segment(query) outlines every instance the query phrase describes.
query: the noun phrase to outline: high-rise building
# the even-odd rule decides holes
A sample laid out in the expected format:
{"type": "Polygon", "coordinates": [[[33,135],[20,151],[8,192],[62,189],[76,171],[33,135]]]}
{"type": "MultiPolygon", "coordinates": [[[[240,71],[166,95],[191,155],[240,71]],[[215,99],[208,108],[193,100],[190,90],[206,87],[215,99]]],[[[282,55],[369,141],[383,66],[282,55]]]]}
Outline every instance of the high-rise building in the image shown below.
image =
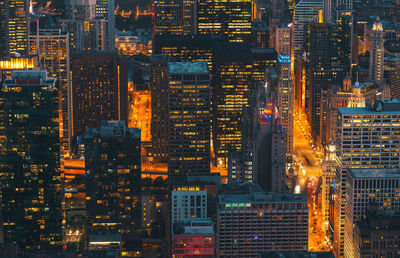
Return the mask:
{"type": "Polygon", "coordinates": [[[397,198],[400,187],[400,169],[396,168],[397,169],[349,169],[346,178],[347,181],[346,188],[345,234],[344,257],[350,258],[355,257],[354,232],[354,228],[357,222],[358,222],[365,216],[369,206],[373,204],[378,207],[380,211],[387,211],[391,212],[400,210],[400,200],[397,198]]]}
{"type": "Polygon", "coordinates": [[[11,80],[6,80],[3,85],[1,91],[0,115],[1,131],[0,179],[2,194],[1,204],[4,233],[4,241],[10,243],[16,243],[20,248],[38,250],[61,249],[62,243],[62,226],[61,197],[62,193],[59,150],[60,150],[58,114],[58,91],[56,79],[48,78],[45,70],[22,70],[13,72],[11,80]]]}
{"type": "Polygon", "coordinates": [[[159,35],[181,35],[183,32],[183,12],[188,10],[183,8],[182,1],[178,0],[153,0],[152,6],[153,8],[152,12],[153,14],[153,32],[154,36],[159,35]]]}
{"type": "Polygon", "coordinates": [[[373,254],[379,257],[396,257],[399,253],[399,247],[397,243],[400,233],[400,215],[398,211],[394,212],[380,212],[370,208],[366,213],[365,219],[361,219],[355,226],[354,233],[354,242],[355,248],[354,257],[367,258],[373,254]]]}
{"type": "Polygon", "coordinates": [[[127,128],[124,121],[102,121],[100,128],[89,128],[86,132],[84,139],[85,149],[86,191],[86,206],[88,217],[88,231],[93,233],[108,232],[119,232],[122,236],[122,251],[130,254],[129,256],[137,252],[140,252],[142,248],[141,237],[141,207],[140,203],[141,193],[141,153],[140,130],[136,128],[127,128]]]}
{"type": "Polygon", "coordinates": [[[152,113],[151,124],[152,148],[153,157],[156,162],[167,162],[168,158],[168,143],[169,139],[168,130],[168,81],[169,83],[168,74],[168,56],[158,55],[153,55],[151,62],[151,109],[152,113]]]}
{"type": "Polygon", "coordinates": [[[0,18],[2,20],[6,22],[6,33],[7,33],[8,53],[12,55],[13,54],[18,53],[25,56],[28,52],[28,36],[29,32],[28,13],[28,1],[24,0],[7,0],[3,2],[3,7],[5,18],[0,18]]]}
{"type": "Polygon", "coordinates": [[[373,25],[371,39],[371,46],[369,66],[369,76],[370,80],[378,83],[382,83],[384,79],[384,32],[382,27],[382,23],[378,19],[373,25]]]}
{"type": "Polygon", "coordinates": [[[207,218],[207,191],[202,190],[198,187],[188,187],[186,188],[178,187],[171,192],[171,223],[182,222],[186,219],[191,218],[207,218]]]}
{"type": "Polygon", "coordinates": [[[106,26],[106,33],[105,38],[107,49],[105,50],[114,51],[115,49],[115,29],[116,31],[115,24],[115,0],[96,0],[95,13],[95,18],[98,19],[104,19],[106,26]]]}
{"type": "Polygon", "coordinates": [[[384,62],[385,61],[384,72],[388,85],[389,83],[391,97],[398,99],[400,99],[400,57],[390,56],[385,58],[384,62]]]}
{"type": "MultiPolygon", "coordinates": [[[[306,34],[305,49],[307,53],[306,78],[306,87],[308,90],[306,97],[307,109],[307,115],[314,141],[315,140],[320,142],[319,136],[321,128],[321,118],[326,118],[326,114],[327,110],[322,109],[321,103],[327,103],[327,90],[334,84],[339,84],[344,69],[339,65],[338,56],[338,42],[337,25],[329,24],[323,21],[322,10],[319,10],[318,19],[307,26],[306,34]]],[[[323,146],[327,142],[321,142],[323,146]]]]}
{"type": "Polygon", "coordinates": [[[285,129],[286,133],[286,139],[287,143],[286,152],[290,156],[293,152],[293,125],[294,103],[294,87],[292,79],[291,70],[291,62],[289,55],[285,54],[281,54],[278,58],[279,65],[279,69],[277,89],[277,100],[276,104],[279,110],[279,114],[285,129]]]}
{"type": "Polygon", "coordinates": [[[266,23],[266,22],[259,20],[254,20],[252,23],[252,37],[251,44],[253,48],[267,48],[268,46],[268,27],[266,23]]]}
{"type": "Polygon", "coordinates": [[[334,180],[335,176],[335,172],[336,160],[335,156],[336,152],[336,147],[334,143],[330,142],[326,148],[324,158],[322,162],[322,183],[321,187],[322,191],[321,195],[322,195],[321,201],[322,219],[323,223],[322,228],[328,232],[329,232],[329,223],[330,207],[331,203],[330,203],[332,184],[334,180]]]}
{"type": "Polygon", "coordinates": [[[400,137],[400,102],[397,100],[382,99],[375,102],[373,109],[369,106],[362,108],[338,108],[338,116],[336,132],[336,161],[337,163],[335,181],[335,190],[334,219],[332,227],[334,231],[334,252],[337,257],[343,256],[344,252],[345,216],[345,210],[347,206],[346,199],[346,177],[348,169],[363,168],[374,168],[378,169],[391,168],[396,168],[399,166],[400,158],[396,155],[399,151],[400,137]]]}
{"type": "Polygon", "coordinates": [[[306,25],[311,23],[317,19],[318,14],[319,10],[322,10],[324,6],[324,0],[302,0],[295,5],[295,11],[293,17],[293,21],[291,37],[291,58],[293,58],[297,55],[302,55],[304,51],[305,29],[306,25]]]}
{"type": "Polygon", "coordinates": [[[127,104],[127,66],[124,62],[124,60],[119,58],[115,52],[90,52],[88,53],[78,52],[71,55],[71,123],[71,127],[72,137],[77,137],[83,135],[89,127],[99,127],[102,120],[126,120],[128,111],[127,104]]]}
{"type": "Polygon", "coordinates": [[[285,24],[280,24],[276,26],[275,31],[275,48],[277,52],[278,55],[283,54],[291,55],[290,43],[291,45],[291,27],[285,24]]]}
{"type": "Polygon", "coordinates": [[[168,127],[169,143],[168,160],[169,176],[181,176],[192,173],[207,174],[210,172],[210,130],[211,123],[210,96],[210,74],[206,62],[169,62],[168,67],[169,84],[168,87],[168,127]]]}
{"type": "Polygon", "coordinates": [[[70,62],[69,39],[68,33],[62,33],[60,29],[47,29],[43,30],[39,30],[36,35],[30,35],[29,40],[29,52],[31,56],[37,56],[38,60],[38,64],[41,69],[46,69],[51,77],[56,78],[59,82],[59,87],[61,90],[61,95],[59,99],[60,111],[60,115],[59,119],[60,125],[60,134],[63,150],[68,151],[72,134],[70,130],[70,102],[71,98],[70,97],[70,62]]]}
{"type": "Polygon", "coordinates": [[[183,16],[182,20],[183,26],[183,34],[186,35],[193,35],[197,34],[197,0],[183,0],[182,3],[182,12],[183,16]]]}
{"type": "Polygon", "coordinates": [[[262,252],[283,250],[292,251],[308,251],[308,222],[309,212],[305,195],[267,193],[261,192],[251,192],[244,194],[222,194],[218,196],[217,211],[217,253],[219,257],[258,257],[262,252]],[[290,212],[284,212],[284,210],[290,210],[290,212]]]}
{"type": "Polygon", "coordinates": [[[3,57],[8,55],[9,51],[8,47],[9,43],[9,39],[8,34],[9,36],[8,29],[8,16],[9,14],[8,1],[1,1],[0,4],[0,58],[4,58],[3,57]]]}
{"type": "Polygon", "coordinates": [[[353,21],[354,17],[352,9],[346,9],[342,6],[337,8],[337,14],[338,36],[339,41],[338,44],[338,54],[339,60],[344,69],[345,72],[351,74],[352,59],[353,51],[353,21]]]}
{"type": "Polygon", "coordinates": [[[227,0],[229,1],[221,0],[197,0],[197,24],[198,28],[197,32],[200,34],[217,34],[226,35],[230,42],[250,42],[251,37],[252,25],[251,21],[252,15],[252,0],[227,0]]]}
{"type": "Polygon", "coordinates": [[[36,69],[37,67],[37,63],[35,58],[31,57],[7,57],[1,60],[0,61],[0,82],[3,82],[8,79],[12,79],[11,75],[14,70],[25,70],[36,69]]]}

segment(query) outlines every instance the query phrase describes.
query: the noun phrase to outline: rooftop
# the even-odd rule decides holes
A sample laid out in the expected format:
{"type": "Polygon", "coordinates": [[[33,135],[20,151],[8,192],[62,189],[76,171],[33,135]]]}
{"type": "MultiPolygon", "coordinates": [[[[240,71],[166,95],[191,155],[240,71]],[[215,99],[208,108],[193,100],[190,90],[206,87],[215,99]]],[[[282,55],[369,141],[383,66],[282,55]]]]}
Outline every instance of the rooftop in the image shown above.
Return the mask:
{"type": "Polygon", "coordinates": [[[349,108],[338,108],[338,112],[342,114],[363,114],[384,113],[399,113],[400,111],[400,101],[396,99],[380,99],[382,100],[375,101],[375,103],[373,107],[369,107],[349,108]]]}
{"type": "Polygon", "coordinates": [[[209,72],[208,67],[206,62],[170,62],[168,65],[168,69],[169,73],[174,74],[193,73],[197,74],[202,73],[208,74],[209,72]]]}
{"type": "Polygon", "coordinates": [[[236,203],[259,203],[257,204],[264,203],[294,203],[292,202],[301,203],[306,203],[306,198],[304,194],[293,194],[275,193],[254,192],[247,194],[222,194],[218,196],[219,204],[236,203]]]}
{"type": "Polygon", "coordinates": [[[393,169],[349,169],[349,172],[353,178],[358,178],[356,179],[365,178],[399,178],[400,180],[400,170],[399,168],[395,168],[393,169]]]}
{"type": "Polygon", "coordinates": [[[53,87],[55,86],[56,79],[47,77],[47,71],[45,70],[15,70],[13,71],[12,72],[12,79],[10,80],[5,80],[4,83],[4,87],[16,85],[21,86],[23,85],[30,86],[45,85],[49,85],[53,87]]]}
{"type": "Polygon", "coordinates": [[[85,139],[88,139],[96,137],[126,137],[135,138],[139,140],[141,136],[140,129],[136,128],[129,128],[125,126],[125,121],[102,121],[101,124],[100,128],[88,128],[85,135],[85,139]]]}

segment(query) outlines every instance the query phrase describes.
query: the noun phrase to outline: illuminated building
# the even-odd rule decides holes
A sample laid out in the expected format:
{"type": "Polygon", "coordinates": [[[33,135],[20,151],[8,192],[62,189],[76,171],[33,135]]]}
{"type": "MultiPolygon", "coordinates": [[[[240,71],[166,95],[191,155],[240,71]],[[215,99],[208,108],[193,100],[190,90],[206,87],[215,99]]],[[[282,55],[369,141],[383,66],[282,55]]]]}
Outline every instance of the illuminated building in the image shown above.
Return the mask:
{"type": "Polygon", "coordinates": [[[391,56],[389,57],[385,57],[385,62],[384,71],[385,77],[390,88],[390,93],[393,98],[400,99],[400,57],[395,57],[391,56]]]}
{"type": "Polygon", "coordinates": [[[28,70],[33,69],[37,67],[36,60],[33,58],[17,57],[13,57],[11,58],[7,58],[0,60],[0,82],[3,82],[4,80],[11,79],[11,77],[12,71],[17,70],[28,70]]]}
{"type": "Polygon", "coordinates": [[[382,24],[378,19],[373,25],[371,39],[370,61],[369,62],[369,76],[370,80],[378,83],[382,83],[384,79],[383,74],[384,76],[384,34],[382,24]]]}
{"type": "Polygon", "coordinates": [[[28,52],[28,36],[29,32],[28,13],[28,1],[24,0],[6,0],[2,1],[0,15],[0,22],[4,24],[1,25],[7,30],[0,32],[1,33],[7,33],[3,37],[2,41],[7,45],[7,54],[14,55],[12,54],[18,53],[25,56],[28,52]]]}
{"type": "Polygon", "coordinates": [[[302,55],[304,51],[305,32],[305,28],[307,24],[311,24],[317,18],[319,10],[323,9],[324,4],[323,0],[302,0],[297,3],[294,10],[292,31],[291,36],[291,58],[295,58],[296,55],[302,55]]]}
{"type": "Polygon", "coordinates": [[[8,47],[9,44],[8,39],[9,41],[8,34],[8,11],[9,13],[8,5],[8,1],[1,1],[0,4],[0,58],[4,58],[3,57],[8,55],[9,50],[8,47]]]}
{"type": "Polygon", "coordinates": [[[151,66],[151,109],[152,113],[151,124],[152,148],[152,156],[156,162],[168,162],[168,143],[169,139],[168,128],[168,80],[168,56],[158,55],[152,55],[151,66]]]}
{"type": "Polygon", "coordinates": [[[365,217],[355,225],[354,234],[354,242],[355,248],[354,257],[366,258],[371,257],[371,254],[376,255],[379,257],[394,257],[398,256],[399,252],[398,240],[400,236],[400,215],[398,211],[395,212],[375,211],[371,207],[366,213],[365,217]]]}
{"type": "Polygon", "coordinates": [[[338,55],[341,65],[343,66],[346,73],[351,73],[352,60],[353,50],[353,11],[350,9],[344,9],[344,7],[337,7],[337,14],[338,36],[339,41],[338,44],[338,55]]]}
{"type": "Polygon", "coordinates": [[[172,258],[189,257],[194,257],[198,256],[207,258],[211,258],[215,257],[214,253],[215,237],[213,227],[213,223],[211,218],[193,218],[189,219],[185,219],[184,223],[175,223],[173,227],[172,246],[172,258]]]}
{"type": "Polygon", "coordinates": [[[334,143],[330,142],[326,148],[324,158],[322,164],[322,194],[321,207],[323,219],[323,224],[322,228],[327,231],[329,230],[330,203],[332,184],[334,180],[335,176],[336,158],[336,147],[334,143]]]}
{"type": "Polygon", "coordinates": [[[278,55],[282,54],[286,54],[290,55],[291,51],[290,49],[291,31],[291,27],[290,27],[285,24],[281,24],[275,27],[275,48],[277,52],[278,55]]]}
{"type": "Polygon", "coordinates": [[[186,35],[193,35],[197,34],[197,0],[183,0],[182,3],[182,13],[183,19],[182,17],[183,29],[183,34],[186,35]]]}
{"type": "Polygon", "coordinates": [[[400,137],[400,104],[398,100],[381,99],[375,102],[374,107],[356,108],[338,108],[338,116],[336,134],[336,161],[337,165],[336,169],[335,184],[334,223],[332,226],[334,235],[334,252],[337,257],[343,256],[344,250],[345,218],[345,209],[348,205],[346,202],[346,180],[347,170],[360,168],[364,169],[371,168],[379,169],[390,168],[398,168],[400,159],[398,155],[399,151],[400,137]]]}
{"type": "Polygon", "coordinates": [[[71,55],[71,127],[72,137],[74,138],[84,134],[87,128],[100,126],[101,120],[122,120],[127,119],[127,114],[128,110],[127,105],[127,66],[122,58],[121,60],[115,52],[94,52],[90,53],[76,52],[71,55]]]}
{"type": "Polygon", "coordinates": [[[197,0],[197,16],[198,34],[226,35],[230,42],[250,42],[252,27],[252,0],[227,0],[229,1],[221,0],[197,0]]]}
{"type": "Polygon", "coordinates": [[[63,149],[68,152],[69,148],[69,144],[71,139],[70,123],[69,119],[70,115],[70,78],[70,68],[69,35],[61,32],[61,30],[57,29],[51,30],[47,29],[45,30],[41,30],[35,35],[30,35],[29,40],[29,52],[31,56],[37,56],[39,68],[48,70],[48,75],[58,80],[61,91],[61,98],[59,99],[60,109],[60,136],[62,141],[63,149]],[[37,44],[39,44],[39,48],[37,48],[37,44]]]}
{"type": "Polygon", "coordinates": [[[210,74],[206,62],[169,62],[168,67],[169,84],[168,87],[168,128],[169,142],[168,161],[169,175],[177,176],[181,176],[194,173],[197,174],[208,174],[210,171],[210,128],[211,122],[210,101],[210,74]]]}
{"type": "Polygon", "coordinates": [[[108,50],[113,51],[115,48],[115,13],[114,15],[115,7],[115,1],[113,0],[96,0],[95,18],[98,19],[104,19],[106,26],[106,32],[105,39],[107,48],[104,50],[108,50]]]}
{"type": "Polygon", "coordinates": [[[62,241],[61,191],[60,160],[59,152],[60,148],[58,115],[58,90],[55,79],[47,77],[45,70],[22,70],[13,72],[11,80],[6,80],[2,87],[1,94],[0,115],[1,131],[0,180],[2,188],[2,216],[4,232],[4,242],[15,243],[20,247],[24,249],[40,250],[61,249],[62,241]]]}
{"type": "Polygon", "coordinates": [[[299,251],[301,252],[293,251],[276,251],[272,252],[266,252],[261,254],[259,258],[312,258],[335,258],[335,257],[332,252],[315,252],[303,251],[305,252],[299,251]]]}
{"type": "Polygon", "coordinates": [[[188,218],[207,218],[207,191],[202,190],[198,187],[179,187],[175,190],[171,191],[171,220],[172,224],[178,222],[182,222],[188,218]]]}
{"type": "Polygon", "coordinates": [[[293,151],[293,124],[294,102],[294,86],[292,81],[291,68],[291,62],[290,57],[286,54],[281,54],[278,58],[279,65],[279,69],[277,89],[277,105],[279,109],[279,113],[286,132],[286,136],[287,146],[286,151],[288,155],[291,155],[293,151]]]}
{"type": "Polygon", "coordinates": [[[88,227],[89,233],[99,234],[103,232],[107,232],[114,233],[118,232],[122,234],[122,251],[127,252],[140,252],[142,247],[141,234],[141,208],[140,204],[141,184],[140,172],[141,170],[141,155],[140,130],[136,128],[127,128],[124,121],[102,121],[100,128],[89,128],[86,132],[84,139],[85,149],[86,189],[86,206],[88,217],[88,227]]]}
{"type": "Polygon", "coordinates": [[[218,196],[217,213],[217,253],[219,257],[258,257],[262,252],[283,250],[290,251],[308,251],[308,224],[309,212],[305,195],[268,193],[260,192],[250,192],[243,194],[222,194],[218,196]],[[290,210],[290,213],[285,211],[290,210]]]}
{"type": "Polygon", "coordinates": [[[92,19],[90,20],[61,20],[61,25],[63,32],[68,32],[70,36],[70,49],[74,51],[94,51],[107,50],[107,47],[104,35],[105,33],[105,23],[104,19],[92,19]]]}
{"type": "MultiPolygon", "coordinates": [[[[321,119],[326,120],[326,114],[327,110],[322,109],[321,103],[326,103],[327,101],[326,97],[328,89],[334,84],[338,84],[343,73],[343,67],[339,66],[338,53],[338,38],[337,25],[329,24],[323,21],[322,13],[322,9],[320,9],[318,15],[318,19],[312,23],[306,26],[306,34],[305,49],[307,53],[306,76],[306,88],[307,92],[306,99],[307,109],[306,107],[308,121],[310,125],[312,135],[314,140],[320,142],[324,145],[327,144],[319,139],[321,128],[321,119]]],[[[324,126],[326,123],[322,123],[324,126]]]]}
{"type": "Polygon", "coordinates": [[[146,32],[143,33],[139,32],[136,36],[132,33],[120,32],[116,37],[115,42],[115,46],[117,50],[119,55],[137,55],[141,54],[150,56],[152,52],[152,46],[151,33],[149,38],[148,36],[147,38],[146,32]]]}
{"type": "Polygon", "coordinates": [[[263,49],[268,47],[268,38],[269,40],[268,31],[268,27],[266,23],[260,20],[254,20],[252,23],[252,37],[251,44],[253,48],[259,48],[263,49]]]}
{"type": "Polygon", "coordinates": [[[296,108],[300,111],[306,111],[307,107],[305,100],[307,99],[305,97],[308,93],[306,86],[305,88],[306,80],[306,62],[305,57],[300,56],[296,56],[295,58],[294,65],[294,70],[295,70],[294,74],[295,98],[295,102],[296,108]]]}
{"type": "Polygon", "coordinates": [[[152,3],[153,11],[152,9],[153,16],[152,14],[153,22],[153,30],[154,36],[159,35],[181,35],[183,32],[183,10],[182,1],[176,0],[153,0],[152,3]]]}
{"type": "Polygon", "coordinates": [[[355,254],[354,238],[353,237],[355,224],[361,220],[366,214],[368,207],[373,204],[381,211],[387,211],[391,212],[400,210],[400,201],[398,197],[398,193],[400,189],[400,171],[398,167],[394,169],[349,169],[347,174],[345,219],[345,227],[344,256],[349,258],[356,257],[355,254]]]}
{"type": "Polygon", "coordinates": [[[96,0],[69,0],[65,1],[65,15],[67,19],[78,20],[82,20],[91,19],[95,17],[96,9],[96,0]]]}

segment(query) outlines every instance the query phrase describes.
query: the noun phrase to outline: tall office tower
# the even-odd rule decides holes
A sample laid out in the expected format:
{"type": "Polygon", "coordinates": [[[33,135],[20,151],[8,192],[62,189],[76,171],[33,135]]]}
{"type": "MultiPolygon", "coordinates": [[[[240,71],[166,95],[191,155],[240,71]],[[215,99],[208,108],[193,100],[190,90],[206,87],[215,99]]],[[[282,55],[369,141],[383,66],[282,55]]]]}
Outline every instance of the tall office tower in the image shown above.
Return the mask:
{"type": "Polygon", "coordinates": [[[8,41],[8,53],[12,55],[13,54],[18,53],[25,56],[28,52],[28,36],[29,32],[28,13],[28,8],[26,0],[5,0],[3,4],[6,10],[8,8],[4,13],[5,14],[6,24],[8,36],[7,43],[8,41]]]}
{"type": "Polygon", "coordinates": [[[302,0],[296,4],[293,19],[292,31],[291,36],[291,58],[295,58],[295,56],[303,54],[304,50],[305,32],[305,28],[307,24],[311,24],[313,21],[317,19],[319,10],[322,10],[324,6],[323,0],[302,0]]]}
{"type": "Polygon", "coordinates": [[[275,29],[275,50],[277,51],[278,55],[282,54],[286,54],[290,55],[291,51],[290,49],[291,33],[291,27],[285,24],[279,24],[275,29]]]}
{"type": "Polygon", "coordinates": [[[347,182],[346,187],[346,207],[345,216],[344,257],[350,258],[355,257],[354,234],[354,228],[357,222],[358,222],[364,217],[369,206],[374,205],[381,211],[387,211],[391,212],[400,210],[400,201],[398,197],[398,193],[400,186],[400,171],[397,164],[397,168],[393,169],[349,169],[346,178],[347,182]]]}
{"type": "Polygon", "coordinates": [[[353,18],[354,20],[353,10],[346,9],[342,6],[337,8],[337,14],[338,36],[339,41],[338,44],[338,54],[339,60],[344,69],[345,72],[351,74],[352,60],[353,42],[353,18]]]}
{"type": "Polygon", "coordinates": [[[198,34],[219,34],[226,35],[230,42],[249,42],[251,37],[252,23],[251,25],[252,11],[252,0],[227,0],[229,1],[221,0],[198,0],[197,15],[198,34]]]}
{"type": "Polygon", "coordinates": [[[379,257],[396,257],[399,253],[399,248],[396,242],[400,233],[400,214],[398,211],[394,212],[382,212],[374,210],[371,208],[366,212],[366,216],[362,220],[355,225],[354,234],[354,240],[355,250],[354,257],[367,258],[373,254],[379,257]]]}
{"type": "Polygon", "coordinates": [[[190,187],[191,189],[186,189],[184,190],[179,187],[171,192],[171,223],[182,222],[186,219],[191,218],[207,218],[207,191],[203,190],[199,190],[199,187],[190,187]]]}
{"type": "Polygon", "coordinates": [[[142,247],[141,238],[141,207],[140,203],[141,193],[141,155],[140,130],[136,128],[127,128],[124,121],[102,121],[99,128],[89,128],[86,132],[84,139],[85,149],[86,189],[86,206],[88,217],[88,230],[95,233],[104,231],[119,232],[122,236],[122,251],[130,253],[140,252],[142,247]]]}
{"type": "Polygon", "coordinates": [[[83,135],[89,127],[99,127],[102,120],[127,120],[127,66],[122,58],[120,60],[115,52],[96,52],[88,53],[78,52],[71,55],[71,100],[72,104],[71,109],[71,132],[73,138],[83,135]]]}
{"type": "Polygon", "coordinates": [[[400,99],[400,57],[391,56],[385,58],[384,74],[388,84],[389,84],[391,97],[398,99],[400,99]]]}
{"type": "Polygon", "coordinates": [[[213,145],[218,164],[222,166],[226,165],[226,160],[229,151],[241,151],[242,129],[242,108],[249,106],[249,100],[251,93],[252,62],[250,53],[242,49],[235,50],[227,47],[223,53],[223,50],[217,52],[213,64],[214,65],[213,78],[213,145]]]}
{"type": "Polygon", "coordinates": [[[61,91],[61,95],[59,99],[60,111],[59,121],[60,123],[60,136],[62,144],[62,148],[65,152],[69,150],[71,137],[70,124],[70,96],[70,62],[69,41],[69,37],[68,33],[62,33],[60,29],[44,29],[46,30],[41,30],[35,35],[29,35],[29,52],[31,56],[37,55],[38,59],[38,64],[41,69],[46,69],[52,78],[57,78],[61,91]]]}
{"type": "Polygon", "coordinates": [[[182,0],[153,0],[152,6],[153,8],[152,12],[153,14],[153,39],[157,35],[181,35],[183,32],[183,15],[182,0]]]}
{"type": "Polygon", "coordinates": [[[8,52],[9,40],[8,34],[9,36],[8,27],[8,13],[9,15],[8,1],[1,1],[0,4],[0,58],[4,58],[3,57],[8,55],[9,51],[8,52]]]}
{"type": "Polygon", "coordinates": [[[370,80],[381,84],[384,80],[384,32],[382,27],[382,23],[380,22],[378,17],[378,19],[373,25],[371,39],[371,45],[369,65],[369,76],[370,80]]]}
{"type": "Polygon", "coordinates": [[[113,0],[66,0],[65,4],[66,6],[66,19],[61,20],[61,27],[64,32],[69,32],[70,36],[70,48],[74,51],[97,51],[102,50],[104,51],[109,50],[113,51],[115,48],[115,32],[113,0]]]}
{"type": "Polygon", "coordinates": [[[291,62],[289,55],[285,54],[281,54],[278,58],[279,65],[279,69],[277,89],[277,105],[279,110],[279,114],[285,129],[286,133],[286,138],[287,146],[286,151],[287,155],[291,155],[293,151],[293,124],[294,102],[294,87],[292,79],[291,70],[291,62]]]}
{"type": "Polygon", "coordinates": [[[251,46],[254,48],[259,48],[264,49],[268,47],[268,27],[265,21],[255,20],[253,21],[252,22],[252,35],[251,46]]]}
{"type": "Polygon", "coordinates": [[[206,62],[170,62],[168,65],[169,84],[168,89],[168,113],[169,119],[168,123],[169,131],[168,171],[170,176],[182,176],[193,173],[200,174],[208,174],[210,171],[210,133],[211,119],[210,104],[211,100],[210,95],[210,75],[206,62]]]}
{"type": "Polygon", "coordinates": [[[306,61],[305,56],[297,56],[295,57],[294,66],[294,74],[295,78],[294,82],[295,90],[295,105],[297,110],[305,112],[306,110],[307,105],[305,96],[309,93],[308,92],[305,86],[306,84],[306,61]]]}
{"type": "Polygon", "coordinates": [[[335,0],[324,0],[324,8],[323,12],[324,16],[324,20],[328,23],[334,22],[336,19],[334,18],[336,18],[333,13],[334,11],[333,5],[335,5],[335,0]]]}
{"type": "Polygon", "coordinates": [[[339,64],[337,53],[338,46],[337,45],[338,41],[337,26],[323,22],[322,10],[319,10],[318,20],[307,26],[306,36],[307,68],[306,88],[308,88],[308,95],[306,95],[307,103],[308,107],[307,112],[308,119],[311,129],[313,138],[324,145],[326,145],[326,142],[319,139],[321,123],[321,118],[326,118],[326,114],[327,110],[322,108],[321,103],[327,103],[326,93],[332,84],[338,84],[341,76],[343,72],[343,68],[339,64]]]}
{"type": "Polygon", "coordinates": [[[113,0],[96,0],[95,18],[98,19],[104,19],[104,20],[106,24],[106,33],[105,37],[107,49],[105,50],[114,51],[115,49],[115,30],[116,32],[115,23],[115,1],[113,0]]]}
{"type": "Polygon", "coordinates": [[[61,184],[59,148],[58,97],[58,90],[56,84],[56,79],[48,78],[45,70],[22,70],[13,72],[11,80],[5,80],[1,90],[0,116],[1,130],[0,180],[2,188],[2,197],[1,204],[4,233],[4,241],[10,243],[16,243],[20,248],[38,250],[61,249],[62,241],[61,184]]]}
{"type": "Polygon", "coordinates": [[[329,232],[329,227],[330,205],[331,191],[335,175],[336,160],[335,156],[336,148],[334,142],[330,142],[326,148],[324,158],[322,162],[322,187],[321,185],[322,191],[321,205],[322,215],[322,221],[323,223],[322,228],[328,232],[329,232]]]}
{"type": "Polygon", "coordinates": [[[182,11],[183,19],[182,17],[183,29],[183,34],[186,35],[193,35],[197,34],[197,0],[183,0],[182,5],[182,11]]]}
{"type": "Polygon", "coordinates": [[[261,252],[282,250],[293,251],[308,251],[308,224],[309,212],[305,195],[267,193],[261,192],[251,192],[244,194],[222,194],[218,196],[217,211],[217,250],[218,257],[259,257],[261,252]],[[283,212],[288,210],[289,208],[291,212],[283,212]]]}
{"type": "Polygon", "coordinates": [[[153,55],[151,62],[151,109],[152,113],[151,126],[152,146],[152,150],[154,161],[159,162],[168,162],[168,143],[169,139],[168,128],[168,85],[169,81],[168,76],[168,56],[162,55],[153,55]]]}
{"type": "Polygon", "coordinates": [[[359,168],[397,168],[399,165],[400,157],[395,155],[399,152],[400,134],[399,128],[400,116],[400,102],[396,100],[383,99],[376,101],[374,108],[369,107],[361,108],[338,108],[338,119],[336,133],[336,154],[337,164],[335,180],[335,185],[334,222],[331,226],[334,230],[334,252],[336,257],[341,257],[344,253],[345,215],[345,209],[348,205],[346,202],[346,177],[348,169],[359,168]]]}

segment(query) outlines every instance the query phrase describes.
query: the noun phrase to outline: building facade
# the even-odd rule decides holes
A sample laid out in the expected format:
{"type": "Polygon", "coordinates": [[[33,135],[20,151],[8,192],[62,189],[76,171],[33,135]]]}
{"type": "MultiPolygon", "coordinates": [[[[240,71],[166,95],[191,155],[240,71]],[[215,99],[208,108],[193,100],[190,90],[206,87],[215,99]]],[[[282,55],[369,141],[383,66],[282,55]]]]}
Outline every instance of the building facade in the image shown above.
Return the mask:
{"type": "Polygon", "coordinates": [[[369,78],[370,80],[378,83],[382,83],[384,79],[384,32],[382,27],[382,23],[378,19],[373,25],[371,35],[371,48],[370,52],[369,71],[369,78]]]}

